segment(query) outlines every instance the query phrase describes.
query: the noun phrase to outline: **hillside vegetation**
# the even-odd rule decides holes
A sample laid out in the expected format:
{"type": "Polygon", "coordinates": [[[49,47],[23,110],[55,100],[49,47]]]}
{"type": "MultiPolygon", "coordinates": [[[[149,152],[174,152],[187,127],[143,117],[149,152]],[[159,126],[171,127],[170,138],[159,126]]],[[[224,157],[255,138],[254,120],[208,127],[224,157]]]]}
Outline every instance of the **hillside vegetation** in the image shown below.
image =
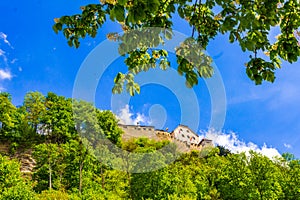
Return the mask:
{"type": "Polygon", "coordinates": [[[137,199],[179,199],[193,200],[200,199],[215,200],[220,199],[271,200],[275,199],[290,200],[300,199],[300,160],[295,159],[291,154],[285,153],[283,157],[271,159],[255,152],[234,154],[224,147],[209,148],[203,150],[180,154],[175,144],[165,141],[156,141],[145,138],[139,138],[126,141],[121,141],[122,131],[118,126],[118,122],[113,113],[109,111],[101,111],[88,102],[74,100],[50,93],[45,96],[38,92],[29,92],[24,98],[23,106],[17,107],[11,103],[11,96],[7,93],[0,93],[0,189],[0,198],[9,200],[46,199],[137,199]]]}

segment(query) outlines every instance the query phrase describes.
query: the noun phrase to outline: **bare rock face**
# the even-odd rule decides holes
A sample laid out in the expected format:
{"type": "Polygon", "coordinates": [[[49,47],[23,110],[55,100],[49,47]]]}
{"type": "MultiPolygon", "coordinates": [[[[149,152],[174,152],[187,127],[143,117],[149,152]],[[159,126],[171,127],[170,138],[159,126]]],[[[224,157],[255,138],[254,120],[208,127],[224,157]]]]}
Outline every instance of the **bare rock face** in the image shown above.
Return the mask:
{"type": "Polygon", "coordinates": [[[35,160],[32,157],[32,149],[27,149],[23,151],[18,151],[14,157],[18,159],[19,160],[21,164],[21,169],[19,170],[23,173],[29,173],[33,172],[33,170],[36,164],[35,160]]]}
{"type": "Polygon", "coordinates": [[[9,143],[6,143],[0,142],[0,154],[7,155],[8,155],[9,151],[9,143]]]}
{"type": "Polygon", "coordinates": [[[28,149],[22,148],[17,149],[15,154],[14,155],[10,155],[10,144],[7,142],[0,142],[0,154],[9,156],[9,154],[11,158],[14,159],[18,160],[20,163],[20,171],[23,173],[29,173],[33,172],[33,170],[36,164],[35,160],[32,157],[32,149],[28,149]]]}

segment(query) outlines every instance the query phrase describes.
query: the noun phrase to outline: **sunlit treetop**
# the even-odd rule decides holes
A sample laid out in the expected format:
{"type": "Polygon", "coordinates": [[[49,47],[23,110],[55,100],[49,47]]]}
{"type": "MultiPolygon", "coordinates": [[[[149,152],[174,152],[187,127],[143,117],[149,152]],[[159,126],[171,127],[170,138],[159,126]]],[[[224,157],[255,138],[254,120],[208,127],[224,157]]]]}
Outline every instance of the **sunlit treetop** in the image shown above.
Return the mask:
{"type": "Polygon", "coordinates": [[[119,73],[115,79],[114,93],[120,93],[126,83],[126,90],[132,95],[140,91],[139,85],[134,82],[134,74],[159,66],[163,71],[170,66],[167,50],[155,48],[173,37],[172,27],[175,22],[173,16],[178,15],[191,26],[191,36],[176,48],[177,65],[179,74],[185,76],[187,86],[191,87],[198,83],[198,78],[207,78],[213,76],[213,71],[211,58],[205,54],[206,47],[212,39],[220,34],[228,34],[230,43],[238,42],[242,51],[251,53],[250,59],[246,64],[246,74],[257,84],[261,84],[263,80],[271,82],[275,80],[274,70],[281,67],[281,59],[292,63],[297,61],[300,54],[300,14],[300,0],[205,0],[156,0],[101,0],[99,4],[91,4],[81,7],[81,14],[56,18],[53,28],[56,33],[62,31],[68,42],[69,46],[79,47],[81,39],[87,36],[96,37],[98,31],[108,19],[119,23],[125,33],[121,35],[114,32],[107,34],[108,39],[119,42],[119,53],[125,56],[125,64],[129,67],[126,74],[119,73]],[[273,44],[269,39],[271,29],[278,29],[281,33],[275,38],[277,39],[273,44]]]}

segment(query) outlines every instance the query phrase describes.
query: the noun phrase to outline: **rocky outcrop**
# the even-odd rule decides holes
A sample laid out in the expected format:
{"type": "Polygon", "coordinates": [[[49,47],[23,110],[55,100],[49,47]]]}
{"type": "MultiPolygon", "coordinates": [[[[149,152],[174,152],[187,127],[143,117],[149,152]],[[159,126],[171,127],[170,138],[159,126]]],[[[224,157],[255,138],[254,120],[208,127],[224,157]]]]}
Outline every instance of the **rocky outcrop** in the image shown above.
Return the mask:
{"type": "Polygon", "coordinates": [[[0,142],[0,154],[4,155],[8,155],[9,153],[9,148],[10,144],[8,143],[0,142]]]}
{"type": "Polygon", "coordinates": [[[32,149],[24,149],[26,150],[18,151],[17,152],[14,156],[16,158],[20,161],[21,165],[20,171],[23,173],[29,173],[33,172],[33,170],[36,164],[35,160],[32,157],[32,149]]]}
{"type": "Polygon", "coordinates": [[[13,159],[15,159],[19,161],[20,163],[20,171],[23,173],[31,173],[33,170],[36,164],[35,160],[32,157],[32,149],[24,148],[18,148],[15,153],[14,155],[10,155],[10,143],[8,142],[0,142],[0,154],[9,156],[13,159]]]}

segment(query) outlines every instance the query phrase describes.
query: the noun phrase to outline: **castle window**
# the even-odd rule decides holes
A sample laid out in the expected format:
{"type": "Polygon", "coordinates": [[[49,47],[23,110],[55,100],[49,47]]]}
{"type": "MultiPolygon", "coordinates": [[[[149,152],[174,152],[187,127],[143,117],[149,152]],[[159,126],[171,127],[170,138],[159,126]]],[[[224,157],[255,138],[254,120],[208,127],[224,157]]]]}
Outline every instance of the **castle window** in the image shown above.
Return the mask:
{"type": "Polygon", "coordinates": [[[146,128],[142,128],[145,130],[146,130],[146,128]]]}
{"type": "Polygon", "coordinates": [[[187,134],[187,138],[190,138],[189,134],[188,136],[187,134]]]}
{"type": "Polygon", "coordinates": [[[189,133],[189,130],[186,131],[189,133]]]}
{"type": "Polygon", "coordinates": [[[185,137],[183,133],[182,136],[183,137],[185,137]]]}
{"type": "Polygon", "coordinates": [[[141,128],[137,128],[137,130],[141,130],[141,128]]]}

